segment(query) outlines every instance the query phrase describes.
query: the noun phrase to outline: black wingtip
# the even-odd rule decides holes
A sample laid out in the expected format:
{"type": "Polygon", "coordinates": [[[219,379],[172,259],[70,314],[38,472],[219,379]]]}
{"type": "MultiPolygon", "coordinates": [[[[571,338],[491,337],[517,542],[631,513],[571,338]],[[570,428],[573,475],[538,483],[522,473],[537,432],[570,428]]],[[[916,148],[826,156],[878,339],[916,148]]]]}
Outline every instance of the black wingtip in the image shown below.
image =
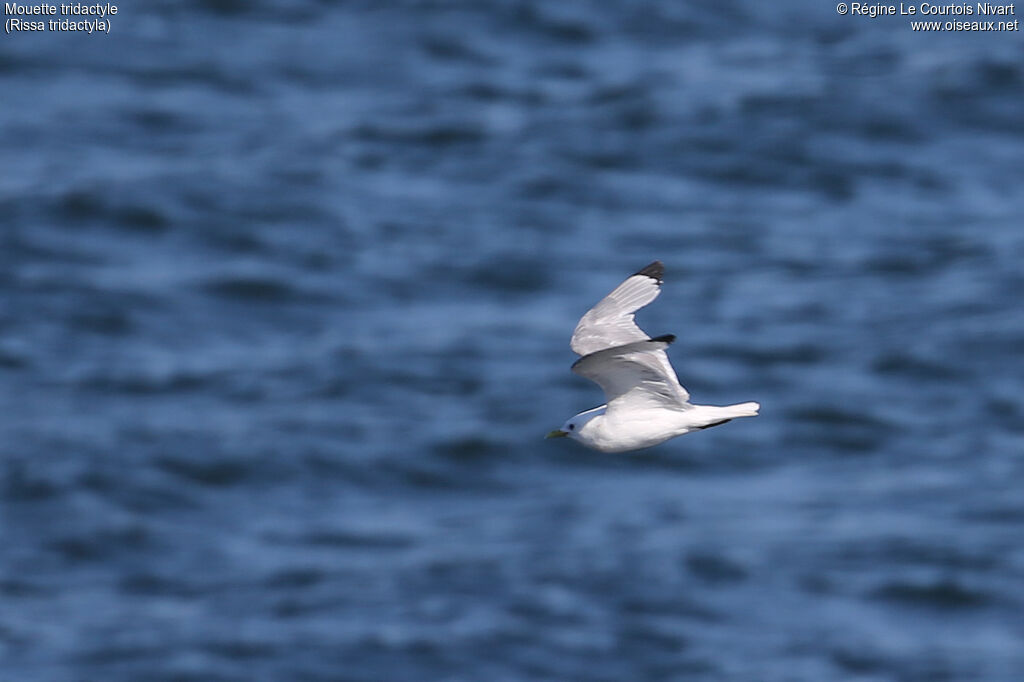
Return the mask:
{"type": "Polygon", "coordinates": [[[676,336],[672,334],[668,334],[656,337],[650,339],[651,342],[663,342],[669,344],[673,343],[676,339],[676,336]]]}
{"type": "Polygon", "coordinates": [[[641,275],[653,278],[660,284],[663,282],[664,266],[660,260],[656,260],[639,271],[634,274],[637,275],[641,275]]]}

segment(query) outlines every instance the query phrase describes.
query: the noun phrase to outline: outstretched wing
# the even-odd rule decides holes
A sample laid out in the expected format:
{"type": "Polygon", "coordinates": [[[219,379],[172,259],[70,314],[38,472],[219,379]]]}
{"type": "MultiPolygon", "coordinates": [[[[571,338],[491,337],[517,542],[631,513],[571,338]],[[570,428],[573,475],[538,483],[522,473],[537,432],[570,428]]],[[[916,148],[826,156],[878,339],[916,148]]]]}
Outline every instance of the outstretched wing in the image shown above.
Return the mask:
{"type": "MultiPolygon", "coordinates": [[[[582,317],[573,334],[570,345],[572,350],[582,357],[634,343],[650,340],[649,336],[634,323],[634,312],[650,303],[659,295],[665,266],[659,261],[654,261],[624,281],[582,317]]],[[[659,374],[677,403],[688,405],[689,394],[680,384],[663,348],[656,351],[648,349],[644,362],[650,365],[650,369],[659,374]]],[[[602,385],[596,378],[576,371],[602,385]]],[[[574,371],[582,361],[584,357],[573,366],[574,371]]]]}
{"type": "Polygon", "coordinates": [[[571,349],[580,356],[650,338],[634,323],[634,313],[654,300],[660,292],[664,269],[661,261],[655,261],[628,278],[585,314],[577,324],[570,343],[571,349]]]}
{"type": "Polygon", "coordinates": [[[633,409],[644,406],[674,409],[689,409],[688,394],[680,385],[664,351],[676,338],[672,335],[667,335],[602,350],[582,357],[573,364],[572,368],[574,372],[595,382],[604,390],[609,412],[621,406],[633,409]]]}

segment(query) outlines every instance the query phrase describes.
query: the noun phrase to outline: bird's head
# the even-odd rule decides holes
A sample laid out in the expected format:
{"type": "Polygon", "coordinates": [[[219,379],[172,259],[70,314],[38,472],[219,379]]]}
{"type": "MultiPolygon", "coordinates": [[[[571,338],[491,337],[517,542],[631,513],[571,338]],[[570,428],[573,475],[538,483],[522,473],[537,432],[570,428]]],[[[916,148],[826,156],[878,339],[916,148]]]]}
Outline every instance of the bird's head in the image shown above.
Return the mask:
{"type": "Polygon", "coordinates": [[[601,406],[576,415],[568,420],[559,428],[547,434],[546,438],[553,438],[570,437],[576,439],[580,439],[580,435],[592,419],[603,414],[607,406],[601,406]]]}
{"type": "Polygon", "coordinates": [[[577,426],[572,420],[568,420],[561,428],[549,432],[546,437],[547,439],[554,438],[569,437],[573,435],[577,426]]]}

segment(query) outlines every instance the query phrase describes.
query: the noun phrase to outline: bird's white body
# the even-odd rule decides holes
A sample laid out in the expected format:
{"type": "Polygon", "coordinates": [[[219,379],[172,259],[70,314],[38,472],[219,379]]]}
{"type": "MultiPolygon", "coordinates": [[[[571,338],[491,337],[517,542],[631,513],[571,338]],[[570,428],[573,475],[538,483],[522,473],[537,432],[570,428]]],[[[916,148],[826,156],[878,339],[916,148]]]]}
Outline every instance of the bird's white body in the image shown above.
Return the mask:
{"type": "Polygon", "coordinates": [[[679,382],[664,350],[676,339],[671,335],[650,338],[633,321],[635,311],[651,302],[660,292],[662,264],[656,261],[627,279],[583,316],[575,329],[570,346],[582,356],[572,367],[573,371],[599,384],[606,393],[607,404],[575,415],[548,437],[570,437],[588,447],[605,452],[621,452],[654,446],[674,437],[727,422],[735,418],[758,415],[759,405],[756,401],[726,406],[693,405],[689,401],[689,395],[679,382]]]}
{"type": "Polygon", "coordinates": [[[656,408],[642,412],[606,415],[607,405],[580,413],[568,421],[561,430],[587,447],[607,453],[623,452],[655,446],[674,437],[720,424],[738,417],[756,416],[759,408],[757,403],[750,402],[729,406],[692,405],[686,410],[679,410],[656,408]]]}

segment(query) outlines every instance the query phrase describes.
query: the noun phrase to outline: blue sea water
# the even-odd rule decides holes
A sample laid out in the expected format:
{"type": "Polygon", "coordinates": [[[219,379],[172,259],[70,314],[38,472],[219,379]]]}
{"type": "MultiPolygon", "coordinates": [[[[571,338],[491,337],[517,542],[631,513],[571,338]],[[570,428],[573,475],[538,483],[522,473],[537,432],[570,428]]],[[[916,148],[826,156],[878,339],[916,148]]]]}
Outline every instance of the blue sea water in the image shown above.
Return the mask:
{"type": "Polygon", "coordinates": [[[1024,44],[1019,33],[912,33],[905,18],[838,17],[833,5],[785,2],[358,2],[200,0],[120,5],[109,35],[13,34],[0,41],[0,681],[439,680],[1011,681],[1024,679],[1024,362],[1024,193],[1024,44]],[[657,257],[667,266],[663,296],[637,319],[650,334],[677,333],[670,357],[697,403],[761,402],[762,414],[629,455],[602,455],[542,435],[602,399],[598,388],[569,373],[568,337],[580,314],[626,276],[657,257]]]}

